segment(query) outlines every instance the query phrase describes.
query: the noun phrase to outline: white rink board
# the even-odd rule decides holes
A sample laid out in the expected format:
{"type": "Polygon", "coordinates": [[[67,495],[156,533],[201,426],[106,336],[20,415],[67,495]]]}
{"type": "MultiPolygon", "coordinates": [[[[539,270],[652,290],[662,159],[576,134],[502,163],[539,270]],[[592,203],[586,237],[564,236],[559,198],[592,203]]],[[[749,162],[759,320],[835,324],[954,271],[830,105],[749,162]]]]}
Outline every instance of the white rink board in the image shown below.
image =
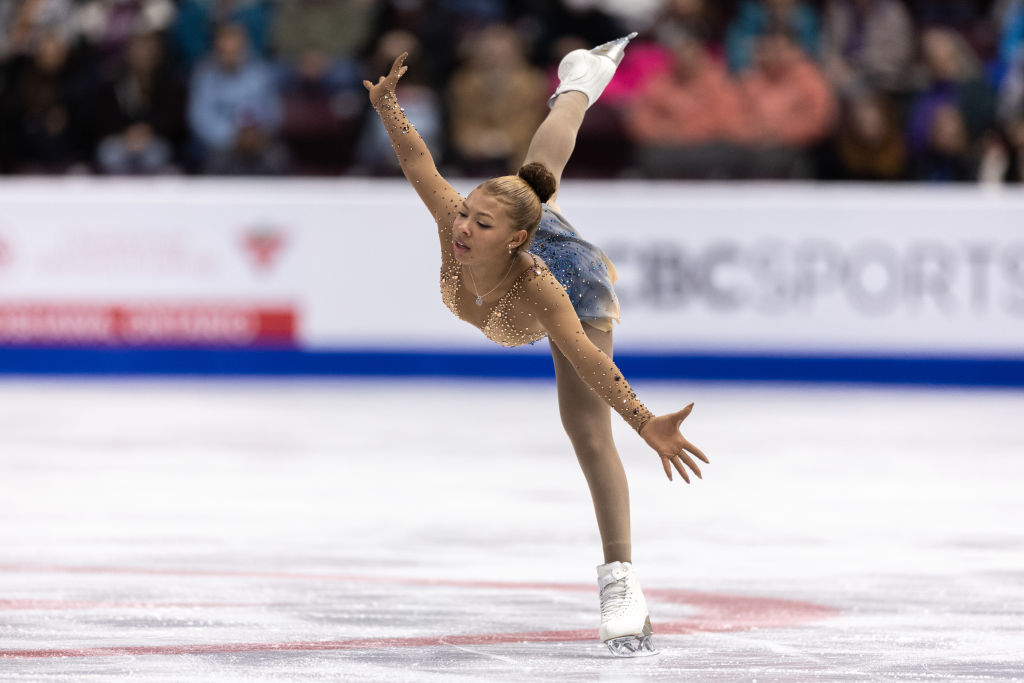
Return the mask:
{"type": "MultiPolygon", "coordinates": [[[[989,192],[973,187],[910,187],[763,185],[689,185],[627,182],[565,183],[558,200],[565,214],[585,237],[605,248],[619,269],[624,324],[617,330],[617,350],[684,353],[697,351],[1017,355],[1024,349],[1024,192],[989,192]]],[[[0,185],[0,306],[95,304],[232,305],[295,310],[297,345],[310,349],[490,349],[492,345],[442,307],[438,289],[438,243],[430,217],[406,182],[397,180],[277,181],[172,180],[106,181],[73,179],[57,181],[15,180],[0,185]]],[[[461,192],[472,190],[475,180],[455,181],[461,192]]]]}

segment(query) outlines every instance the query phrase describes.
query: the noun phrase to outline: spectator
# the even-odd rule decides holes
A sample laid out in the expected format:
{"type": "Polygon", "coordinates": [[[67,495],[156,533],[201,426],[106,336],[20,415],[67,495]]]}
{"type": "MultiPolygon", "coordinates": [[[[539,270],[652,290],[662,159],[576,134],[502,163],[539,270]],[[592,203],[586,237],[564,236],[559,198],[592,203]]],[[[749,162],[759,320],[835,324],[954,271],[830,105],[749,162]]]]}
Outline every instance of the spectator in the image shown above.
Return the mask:
{"type": "Polygon", "coordinates": [[[228,23],[220,27],[216,33],[213,54],[196,69],[191,82],[188,115],[196,147],[195,152],[200,168],[212,164],[222,169],[232,166],[226,162],[237,151],[246,164],[251,164],[263,150],[269,163],[278,164],[282,154],[274,137],[281,124],[281,109],[271,67],[264,61],[250,54],[246,29],[239,24],[228,23]]]}
{"type": "MultiPolygon", "coordinates": [[[[297,0],[279,6],[272,24],[273,41],[280,61],[284,118],[282,134],[295,170],[305,174],[332,174],[341,172],[351,161],[356,132],[359,127],[365,99],[360,83],[362,76],[356,56],[370,37],[373,26],[374,3],[369,0],[356,0],[348,2],[331,2],[327,0],[297,0]]],[[[394,155],[384,154],[380,158],[390,160],[394,155]]]]}
{"type": "Polygon", "coordinates": [[[994,117],[995,95],[983,78],[978,60],[960,36],[948,28],[933,28],[925,30],[921,38],[922,55],[929,84],[913,100],[908,119],[908,143],[913,154],[922,153],[935,141],[937,124],[944,149],[950,148],[954,139],[954,127],[962,125],[969,146],[977,143],[992,127],[994,117]],[[935,120],[940,110],[953,107],[958,113],[957,122],[948,112],[942,114],[944,120],[938,125],[935,120]]]}
{"type": "Polygon", "coordinates": [[[833,86],[841,93],[850,94],[865,89],[893,92],[904,89],[906,74],[913,58],[914,46],[914,28],[910,15],[900,0],[829,0],[824,10],[822,41],[822,55],[825,71],[833,86]]]}
{"type": "Polygon", "coordinates": [[[41,40],[48,35],[54,36],[66,43],[70,43],[74,36],[74,5],[72,0],[4,0],[0,5],[0,60],[5,60],[15,56],[32,54],[41,40]]]}
{"type": "Polygon", "coordinates": [[[838,167],[836,175],[838,179],[856,181],[894,181],[906,178],[907,152],[902,131],[890,101],[884,95],[868,92],[861,92],[848,100],[835,143],[835,154],[838,167]]]}
{"type": "Polygon", "coordinates": [[[84,99],[89,87],[88,73],[77,68],[75,62],[69,58],[70,47],[63,31],[56,31],[42,34],[37,38],[31,55],[17,60],[10,67],[11,85],[3,100],[0,143],[3,147],[4,166],[9,170],[22,173],[63,173],[78,167],[85,155],[86,132],[84,99]]]}
{"type": "Polygon", "coordinates": [[[488,27],[475,36],[466,46],[467,62],[452,75],[448,93],[452,146],[470,173],[498,175],[517,168],[525,156],[532,135],[543,117],[547,91],[544,76],[527,62],[525,52],[517,34],[509,27],[496,24],[488,27]]]}
{"type": "Polygon", "coordinates": [[[926,26],[942,26],[971,32],[977,22],[981,21],[984,16],[984,7],[989,3],[973,0],[909,0],[910,8],[920,24],[926,26]]]}
{"type": "Polygon", "coordinates": [[[959,110],[951,104],[943,103],[935,108],[924,146],[915,156],[915,177],[920,180],[935,181],[973,181],[977,174],[977,164],[968,135],[964,120],[959,110]]]}
{"type": "Polygon", "coordinates": [[[824,139],[831,131],[836,114],[836,101],[823,75],[816,66],[805,57],[788,32],[778,31],[759,37],[755,52],[755,67],[744,74],[740,81],[743,109],[748,114],[741,137],[749,150],[748,172],[755,177],[806,177],[811,169],[810,148],[824,139]]]}
{"type": "Polygon", "coordinates": [[[272,136],[264,126],[253,122],[245,122],[240,126],[233,145],[229,148],[216,149],[209,157],[204,169],[206,173],[215,175],[238,176],[282,175],[289,173],[290,159],[286,148],[272,136]]]}
{"type": "Polygon", "coordinates": [[[1017,181],[1024,181],[1024,51],[1020,51],[1015,61],[1003,82],[999,95],[998,117],[1009,156],[1008,165],[1016,169],[1017,181]]]}
{"type": "Polygon", "coordinates": [[[999,28],[999,38],[997,72],[996,82],[1001,82],[1004,70],[1008,68],[1015,63],[1018,57],[1024,50],[1024,0],[999,0],[993,7],[994,22],[999,28]]]}
{"type": "Polygon", "coordinates": [[[305,83],[318,82],[335,91],[358,87],[360,79],[356,55],[362,51],[371,37],[374,4],[373,0],[350,0],[342,3],[329,0],[293,0],[278,7],[272,21],[271,32],[275,52],[284,67],[285,82],[290,85],[299,80],[305,83]]]}
{"type": "Polygon", "coordinates": [[[722,3],[710,3],[705,0],[667,0],[654,28],[659,41],[664,44],[672,44],[676,36],[682,34],[693,36],[703,41],[716,58],[721,55],[722,13],[722,3]]]}
{"type": "Polygon", "coordinates": [[[134,36],[144,33],[165,31],[174,19],[176,10],[172,0],[89,0],[82,3],[77,19],[81,33],[97,53],[107,70],[117,69],[123,61],[130,42],[134,36]]]}
{"type": "Polygon", "coordinates": [[[806,55],[817,57],[819,34],[817,15],[810,5],[800,0],[744,0],[737,16],[730,25],[727,32],[726,46],[729,68],[734,74],[742,73],[750,67],[753,61],[755,45],[759,37],[769,32],[787,32],[794,36],[806,55]]]}
{"type": "Polygon", "coordinates": [[[215,27],[228,23],[243,26],[251,50],[257,55],[264,56],[268,53],[270,23],[272,8],[270,0],[179,0],[177,18],[171,29],[173,40],[179,55],[181,68],[185,74],[190,73],[198,62],[211,52],[215,37],[215,27]]]}
{"type": "Polygon", "coordinates": [[[128,45],[125,63],[114,80],[100,89],[95,101],[96,138],[100,141],[97,148],[97,166],[104,173],[112,174],[159,173],[174,170],[175,152],[185,141],[185,88],[164,57],[164,45],[160,33],[145,33],[133,37],[128,45]]]}
{"type": "Polygon", "coordinates": [[[638,165],[644,176],[663,177],[722,177],[730,175],[734,155],[725,143],[739,136],[743,123],[738,89],[722,66],[711,59],[705,45],[695,37],[683,35],[677,38],[671,69],[652,78],[639,94],[626,119],[631,139],[638,145],[638,165]]]}

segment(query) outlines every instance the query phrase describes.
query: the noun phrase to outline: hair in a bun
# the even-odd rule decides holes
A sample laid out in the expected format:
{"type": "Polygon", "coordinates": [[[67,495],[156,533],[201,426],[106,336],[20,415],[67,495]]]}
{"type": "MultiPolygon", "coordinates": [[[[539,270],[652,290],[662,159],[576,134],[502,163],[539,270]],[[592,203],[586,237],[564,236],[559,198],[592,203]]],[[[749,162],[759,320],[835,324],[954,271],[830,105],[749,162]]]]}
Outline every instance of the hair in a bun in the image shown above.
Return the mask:
{"type": "Polygon", "coordinates": [[[557,188],[557,184],[554,176],[544,165],[538,162],[532,162],[522,166],[518,172],[518,176],[524,180],[534,191],[538,196],[541,202],[547,202],[554,194],[557,188]]]}
{"type": "Polygon", "coordinates": [[[527,231],[527,238],[518,246],[520,250],[527,247],[535,232],[542,216],[542,203],[548,201],[557,190],[557,183],[552,173],[542,164],[534,162],[521,167],[517,175],[502,176],[482,183],[478,188],[499,201],[505,206],[514,231],[523,230],[527,231]]]}

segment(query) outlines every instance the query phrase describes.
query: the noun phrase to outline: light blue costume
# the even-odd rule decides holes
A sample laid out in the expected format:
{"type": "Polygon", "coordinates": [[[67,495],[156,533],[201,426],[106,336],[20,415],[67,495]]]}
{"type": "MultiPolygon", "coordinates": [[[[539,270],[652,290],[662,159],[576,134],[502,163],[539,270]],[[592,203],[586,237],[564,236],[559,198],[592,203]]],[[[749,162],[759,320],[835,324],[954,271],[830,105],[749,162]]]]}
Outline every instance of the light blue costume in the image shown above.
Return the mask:
{"type": "Polygon", "coordinates": [[[613,288],[617,275],[613,265],[601,249],[583,239],[563,216],[545,204],[540,222],[529,248],[530,252],[542,258],[553,275],[565,289],[580,320],[605,331],[611,331],[613,320],[620,321],[620,307],[613,288]]]}

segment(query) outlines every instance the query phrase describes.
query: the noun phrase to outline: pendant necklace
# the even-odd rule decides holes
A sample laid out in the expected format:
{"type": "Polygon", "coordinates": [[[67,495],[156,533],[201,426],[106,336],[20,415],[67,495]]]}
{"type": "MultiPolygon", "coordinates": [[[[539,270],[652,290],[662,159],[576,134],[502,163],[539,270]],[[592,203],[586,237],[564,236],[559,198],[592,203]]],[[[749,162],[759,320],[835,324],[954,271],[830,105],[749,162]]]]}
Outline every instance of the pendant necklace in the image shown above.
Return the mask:
{"type": "MultiPolygon", "coordinates": [[[[507,277],[515,263],[516,259],[514,257],[510,263],[508,269],[503,277],[496,286],[486,293],[484,294],[477,294],[475,301],[475,303],[478,307],[482,307],[484,302],[483,298],[491,293],[501,286],[507,277]]],[[[475,282],[475,279],[473,275],[471,266],[468,266],[469,273],[473,284],[473,288],[475,292],[478,292],[478,288],[475,282]]]]}

